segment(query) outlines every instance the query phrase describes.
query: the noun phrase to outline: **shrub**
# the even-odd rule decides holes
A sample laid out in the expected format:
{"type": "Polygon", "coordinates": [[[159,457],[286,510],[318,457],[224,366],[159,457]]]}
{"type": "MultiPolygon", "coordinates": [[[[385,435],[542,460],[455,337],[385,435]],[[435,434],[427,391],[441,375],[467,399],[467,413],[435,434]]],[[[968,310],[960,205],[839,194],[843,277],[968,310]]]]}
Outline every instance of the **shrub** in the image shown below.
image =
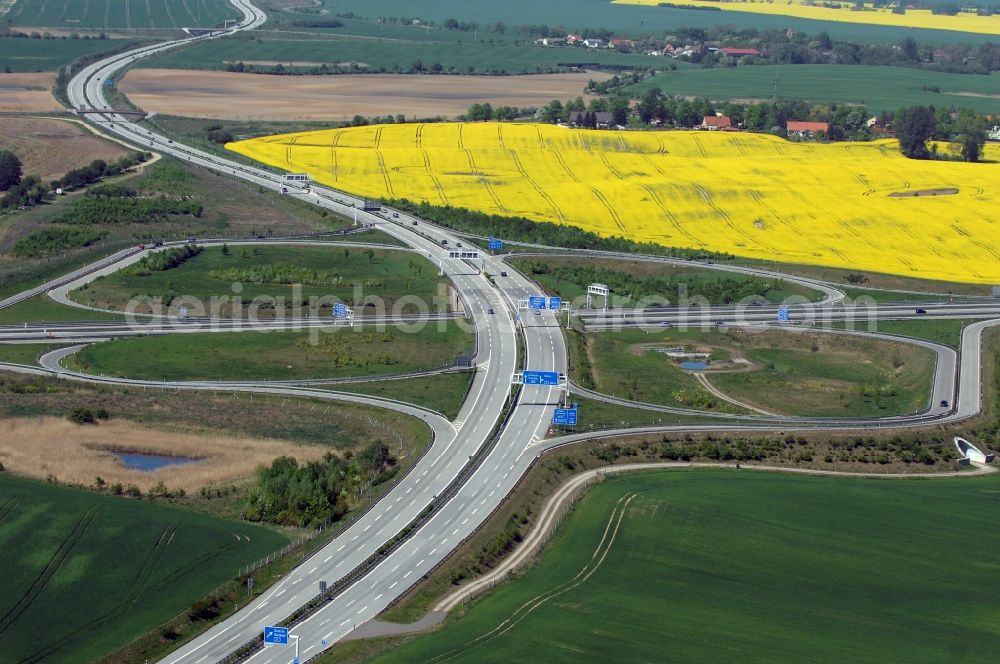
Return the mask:
{"type": "Polygon", "coordinates": [[[82,406],[77,406],[72,409],[68,417],[71,422],[82,425],[85,424],[96,424],[96,419],[93,412],[88,407],[82,406]]]}

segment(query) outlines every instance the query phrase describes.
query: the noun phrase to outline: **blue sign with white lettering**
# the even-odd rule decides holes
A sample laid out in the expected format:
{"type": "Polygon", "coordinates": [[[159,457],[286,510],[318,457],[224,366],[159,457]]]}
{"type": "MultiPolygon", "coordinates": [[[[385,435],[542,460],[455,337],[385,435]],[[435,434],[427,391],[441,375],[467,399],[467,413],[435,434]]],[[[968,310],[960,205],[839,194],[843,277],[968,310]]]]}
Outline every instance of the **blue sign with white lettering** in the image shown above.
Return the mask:
{"type": "Polygon", "coordinates": [[[531,309],[546,309],[546,298],[543,296],[530,296],[528,299],[528,307],[531,309]]]}
{"type": "Polygon", "coordinates": [[[495,252],[503,250],[503,244],[502,240],[490,237],[489,240],[489,250],[495,252]]]}
{"type": "Polygon", "coordinates": [[[577,422],[578,409],[575,407],[573,408],[558,408],[554,409],[553,422],[554,425],[576,426],[577,422]]]}
{"type": "Polygon", "coordinates": [[[265,644],[278,645],[288,645],[288,628],[284,627],[270,626],[264,626],[263,641],[265,644]]]}
{"type": "Polygon", "coordinates": [[[550,297],[548,303],[548,308],[554,310],[559,310],[561,307],[561,297],[550,297]]]}
{"type": "Polygon", "coordinates": [[[778,320],[782,322],[789,322],[789,310],[786,306],[778,309],[778,320]]]}
{"type": "Polygon", "coordinates": [[[348,307],[344,304],[337,303],[333,305],[333,314],[334,318],[346,318],[348,315],[348,307]]]}
{"type": "Polygon", "coordinates": [[[559,385],[559,373],[548,371],[524,371],[522,374],[522,382],[526,385],[559,385]]]}

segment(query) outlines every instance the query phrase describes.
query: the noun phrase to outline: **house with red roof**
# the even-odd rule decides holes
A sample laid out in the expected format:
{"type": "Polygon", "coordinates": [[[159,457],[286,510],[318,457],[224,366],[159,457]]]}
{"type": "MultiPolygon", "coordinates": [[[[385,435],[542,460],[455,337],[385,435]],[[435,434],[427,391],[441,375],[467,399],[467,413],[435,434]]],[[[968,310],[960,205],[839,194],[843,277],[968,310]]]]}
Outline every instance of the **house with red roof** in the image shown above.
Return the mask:
{"type": "Polygon", "coordinates": [[[712,115],[710,116],[704,116],[703,121],[698,128],[704,130],[729,130],[733,129],[730,117],[722,115],[712,115]]]}
{"type": "Polygon", "coordinates": [[[797,121],[787,121],[786,126],[786,131],[789,136],[810,137],[821,132],[825,134],[829,132],[829,123],[825,122],[797,121]]]}

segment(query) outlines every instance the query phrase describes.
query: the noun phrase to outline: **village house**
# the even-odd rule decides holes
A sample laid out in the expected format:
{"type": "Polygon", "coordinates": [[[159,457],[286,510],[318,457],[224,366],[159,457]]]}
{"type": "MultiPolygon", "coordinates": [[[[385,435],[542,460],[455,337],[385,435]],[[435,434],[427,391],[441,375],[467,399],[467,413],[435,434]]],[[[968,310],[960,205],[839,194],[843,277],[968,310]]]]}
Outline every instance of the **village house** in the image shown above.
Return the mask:
{"type": "Polygon", "coordinates": [[[569,119],[570,124],[578,128],[587,126],[587,114],[592,115],[597,128],[610,128],[614,120],[614,115],[609,112],[597,112],[587,113],[578,111],[570,114],[569,119]]]}
{"type": "Polygon", "coordinates": [[[721,130],[725,131],[734,129],[733,128],[731,120],[728,116],[722,115],[705,115],[702,122],[697,129],[714,131],[721,130]]]}
{"type": "Polygon", "coordinates": [[[825,134],[829,132],[829,124],[825,122],[797,121],[788,121],[786,124],[786,131],[789,136],[806,137],[812,137],[816,134],[821,132],[825,134]]]}

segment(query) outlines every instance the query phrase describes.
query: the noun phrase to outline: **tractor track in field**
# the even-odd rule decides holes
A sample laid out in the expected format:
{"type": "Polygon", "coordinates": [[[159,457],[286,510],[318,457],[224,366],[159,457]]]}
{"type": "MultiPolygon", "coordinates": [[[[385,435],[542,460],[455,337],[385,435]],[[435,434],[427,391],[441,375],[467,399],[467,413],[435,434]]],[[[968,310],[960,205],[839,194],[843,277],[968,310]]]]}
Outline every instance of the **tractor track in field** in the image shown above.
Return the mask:
{"type": "Polygon", "coordinates": [[[176,526],[167,526],[147,554],[141,565],[137,574],[121,602],[109,610],[85,623],[69,633],[20,659],[17,664],[34,664],[48,657],[76,641],[82,633],[95,629],[117,619],[138,603],[146,593],[148,581],[159,564],[167,545],[176,533],[176,526]]]}
{"type": "Polygon", "coordinates": [[[589,189],[598,201],[605,207],[614,223],[624,233],[628,232],[617,213],[600,191],[594,187],[585,183],[572,171],[559,151],[553,150],[552,153],[563,169],[574,182],[589,189]]]}
{"type": "Polygon", "coordinates": [[[549,205],[561,223],[566,223],[566,217],[550,195],[528,175],[521,162],[518,154],[516,150],[510,149],[509,153],[515,166],[521,175],[533,188],[549,205]]]}
{"type": "Polygon", "coordinates": [[[448,661],[474,647],[487,643],[512,629],[534,611],[554,599],[581,586],[587,581],[602,567],[614,544],[625,516],[631,503],[639,494],[634,492],[622,496],[615,505],[609,518],[601,538],[591,557],[577,574],[568,580],[524,603],[491,631],[456,648],[427,661],[434,664],[448,661]]]}
{"type": "Polygon", "coordinates": [[[45,566],[15,604],[4,616],[0,617],[0,636],[27,610],[67,559],[70,553],[77,543],[81,539],[100,512],[99,508],[91,507],[81,517],[67,536],[62,541],[45,566]]]}
{"type": "Polygon", "coordinates": [[[668,209],[654,189],[650,185],[642,184],[640,186],[648,193],[653,201],[659,208],[668,220],[669,219],[674,228],[696,246],[705,246],[705,243],[699,240],[688,231],[684,229],[675,215],[668,209]]]}
{"type": "Polygon", "coordinates": [[[471,174],[478,179],[492,199],[497,208],[504,212],[509,213],[509,211],[502,203],[488,178],[481,172],[477,168],[472,151],[468,149],[462,148],[466,155],[471,174]]]}

